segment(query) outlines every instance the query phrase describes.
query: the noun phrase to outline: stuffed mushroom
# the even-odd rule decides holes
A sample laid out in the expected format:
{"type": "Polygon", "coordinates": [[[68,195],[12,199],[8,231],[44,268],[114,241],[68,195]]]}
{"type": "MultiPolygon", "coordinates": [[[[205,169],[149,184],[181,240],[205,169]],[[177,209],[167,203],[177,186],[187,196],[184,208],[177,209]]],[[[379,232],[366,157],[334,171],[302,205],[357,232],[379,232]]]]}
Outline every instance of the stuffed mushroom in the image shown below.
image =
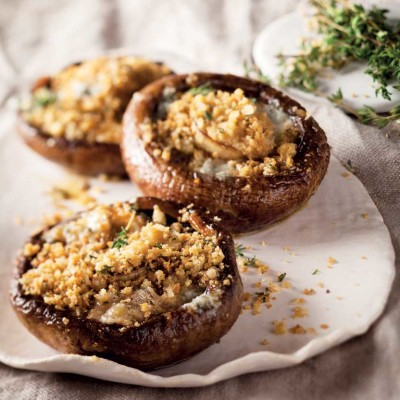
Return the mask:
{"type": "Polygon", "coordinates": [[[215,215],[222,219],[221,223],[230,231],[236,233],[258,229],[278,221],[288,216],[305,204],[318,187],[326,172],[330,153],[325,134],[314,119],[298,103],[269,86],[252,80],[231,75],[197,73],[190,75],[177,75],[160,79],[135,94],[124,116],[122,148],[124,161],[131,180],[137,184],[145,194],[209,209],[215,215]]]}
{"type": "Polygon", "coordinates": [[[81,174],[92,175],[105,174],[126,175],[120,152],[121,128],[122,115],[133,93],[152,81],[171,73],[170,69],[162,64],[135,57],[122,57],[112,58],[104,57],[71,65],[53,76],[39,79],[29,94],[21,99],[18,114],[17,128],[26,143],[34,150],[49,160],[62,164],[81,174]]]}
{"type": "Polygon", "coordinates": [[[152,198],[139,198],[135,201],[98,206],[46,229],[32,237],[24,246],[17,264],[17,273],[12,285],[11,302],[20,320],[40,340],[62,352],[104,357],[129,366],[146,370],[163,367],[184,360],[218,341],[231,327],[240,313],[243,288],[236,264],[233,240],[214,220],[192,208],[180,209],[177,205],[152,198]]]}

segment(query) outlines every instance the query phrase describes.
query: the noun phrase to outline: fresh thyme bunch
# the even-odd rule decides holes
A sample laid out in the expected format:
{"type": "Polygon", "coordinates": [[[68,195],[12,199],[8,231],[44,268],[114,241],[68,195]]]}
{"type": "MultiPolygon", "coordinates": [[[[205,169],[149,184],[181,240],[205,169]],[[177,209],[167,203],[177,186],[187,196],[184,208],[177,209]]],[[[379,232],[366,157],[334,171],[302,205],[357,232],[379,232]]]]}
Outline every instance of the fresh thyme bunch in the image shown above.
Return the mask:
{"type": "MultiPolygon", "coordinates": [[[[318,91],[318,79],[326,74],[329,68],[338,69],[354,61],[363,61],[368,63],[365,73],[370,75],[377,84],[376,95],[390,101],[392,95],[388,88],[390,82],[397,82],[393,86],[396,90],[400,90],[400,26],[392,26],[388,24],[386,16],[387,10],[380,9],[375,7],[367,10],[361,5],[349,5],[343,0],[310,0],[311,5],[315,8],[314,22],[320,37],[312,41],[303,41],[300,54],[291,55],[278,54],[283,70],[280,76],[279,82],[281,86],[293,86],[312,93],[318,91]]],[[[386,126],[389,121],[400,119],[400,106],[396,106],[386,115],[382,116],[378,114],[370,107],[365,106],[359,110],[345,110],[354,114],[361,122],[382,127],[386,126]]],[[[340,88],[337,93],[327,98],[344,108],[340,88]]]]}

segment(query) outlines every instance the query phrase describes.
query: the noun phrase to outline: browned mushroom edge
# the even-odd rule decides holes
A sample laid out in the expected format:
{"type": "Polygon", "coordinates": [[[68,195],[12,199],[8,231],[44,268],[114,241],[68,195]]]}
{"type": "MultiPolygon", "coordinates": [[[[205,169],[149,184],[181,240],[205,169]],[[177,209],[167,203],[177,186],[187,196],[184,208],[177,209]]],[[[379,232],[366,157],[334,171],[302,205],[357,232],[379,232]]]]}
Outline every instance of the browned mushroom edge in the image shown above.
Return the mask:
{"type": "Polygon", "coordinates": [[[325,134],[316,121],[308,115],[305,109],[298,103],[277,90],[265,84],[245,78],[229,75],[206,73],[198,73],[190,75],[178,75],[166,77],[152,83],[134,95],[124,115],[123,124],[122,154],[127,171],[132,181],[140,187],[144,194],[186,204],[192,203],[198,207],[204,207],[214,214],[221,218],[221,224],[232,233],[238,233],[259,229],[285,218],[304,205],[317,189],[325,174],[328,166],[330,153],[325,134]],[[165,88],[172,87],[181,92],[205,84],[214,88],[232,92],[238,88],[244,89],[246,96],[258,99],[266,104],[272,103],[288,114],[299,134],[294,162],[298,167],[295,171],[285,175],[280,175],[249,177],[228,177],[222,181],[209,174],[191,171],[178,160],[165,161],[160,157],[153,154],[153,143],[145,143],[143,139],[142,123],[148,118],[152,119],[158,103],[162,97],[165,88]],[[251,190],[246,191],[241,190],[250,183],[251,190]]]}
{"type": "MultiPolygon", "coordinates": [[[[171,312],[153,316],[138,327],[133,326],[121,330],[120,324],[105,324],[96,320],[76,316],[67,310],[58,310],[54,306],[46,304],[40,296],[25,295],[18,280],[31,266],[29,257],[19,256],[15,276],[12,282],[10,294],[10,301],[17,315],[26,328],[39,339],[50,346],[62,352],[103,357],[126,365],[144,370],[150,370],[170,365],[188,358],[219,341],[222,336],[227,333],[236,320],[241,310],[243,286],[237,269],[234,245],[231,235],[224,230],[206,215],[194,210],[190,211],[189,222],[194,229],[205,234],[217,233],[217,242],[223,253],[225,269],[221,271],[220,279],[224,279],[230,274],[231,286],[223,286],[219,307],[206,308],[197,312],[189,308],[180,308],[171,312]],[[63,322],[66,317],[69,321],[67,325],[63,322]]],[[[148,197],[137,198],[135,203],[140,211],[151,210],[155,204],[171,218],[177,219],[179,207],[175,204],[148,197]]],[[[42,234],[52,227],[49,227],[31,238],[27,243],[42,244],[42,234]]],[[[213,290],[207,287],[206,291],[213,290]]]]}

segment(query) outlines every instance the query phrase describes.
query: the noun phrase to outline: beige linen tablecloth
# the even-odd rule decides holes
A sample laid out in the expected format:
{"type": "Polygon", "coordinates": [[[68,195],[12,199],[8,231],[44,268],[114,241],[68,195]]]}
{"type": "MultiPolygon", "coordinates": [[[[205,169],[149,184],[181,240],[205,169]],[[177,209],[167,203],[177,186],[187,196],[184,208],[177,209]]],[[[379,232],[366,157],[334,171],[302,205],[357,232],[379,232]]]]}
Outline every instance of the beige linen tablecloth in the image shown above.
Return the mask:
{"type": "MultiPolygon", "coordinates": [[[[263,27],[276,18],[294,9],[298,3],[294,0],[121,0],[0,0],[0,106],[4,105],[8,98],[33,78],[52,68],[97,51],[123,46],[128,47],[136,54],[175,54],[201,69],[242,73],[242,60],[249,57],[254,38],[263,27]]],[[[52,374],[15,370],[0,364],[0,399],[138,399],[179,399],[184,398],[209,399],[353,399],[400,399],[400,282],[397,276],[385,313],[367,334],[293,368],[243,376],[205,388],[183,389],[153,389],[111,383],[68,374],[52,374]]],[[[337,123],[327,108],[315,103],[310,106],[327,131],[333,151],[342,161],[351,160],[357,175],[365,185],[389,228],[396,251],[398,268],[400,247],[400,153],[399,126],[390,126],[384,132],[347,121],[332,136],[328,129],[337,123]]],[[[0,110],[0,136],[5,134],[1,120],[8,111],[4,108],[0,110]]]]}

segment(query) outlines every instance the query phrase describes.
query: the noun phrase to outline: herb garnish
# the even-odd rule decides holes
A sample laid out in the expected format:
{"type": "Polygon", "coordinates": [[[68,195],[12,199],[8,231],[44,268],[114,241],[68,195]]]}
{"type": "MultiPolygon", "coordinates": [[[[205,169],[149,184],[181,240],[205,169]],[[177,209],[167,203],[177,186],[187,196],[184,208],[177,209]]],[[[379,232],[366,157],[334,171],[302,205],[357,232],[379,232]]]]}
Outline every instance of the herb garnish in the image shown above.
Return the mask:
{"type": "MultiPolygon", "coordinates": [[[[370,75],[377,85],[375,95],[391,101],[391,94],[388,87],[391,81],[396,82],[393,86],[395,90],[400,90],[400,26],[393,26],[388,23],[386,15],[387,10],[376,8],[366,9],[360,4],[349,4],[341,0],[309,0],[315,11],[314,16],[318,32],[322,37],[317,40],[304,40],[301,46],[301,52],[293,55],[278,55],[283,70],[279,80],[281,86],[290,86],[321,95],[318,91],[319,86],[318,79],[325,74],[329,68],[338,69],[354,61],[363,61],[367,63],[366,74],[370,75]]],[[[349,113],[354,115],[361,123],[374,125],[382,129],[391,121],[400,119],[400,105],[394,106],[387,115],[379,115],[372,107],[366,106],[358,110],[353,110],[343,104],[343,95],[340,89],[327,98],[349,113]]]]}
{"type": "Polygon", "coordinates": [[[117,237],[114,241],[111,247],[111,248],[115,248],[119,249],[124,246],[128,244],[127,237],[128,239],[128,235],[126,229],[123,227],[121,227],[121,231],[115,236],[117,237]]]}
{"type": "Polygon", "coordinates": [[[33,95],[33,105],[37,107],[44,107],[48,105],[52,104],[57,100],[57,96],[54,92],[47,88],[39,88],[33,95]]]}
{"type": "Polygon", "coordinates": [[[205,114],[206,119],[210,121],[212,120],[212,116],[210,112],[206,111],[205,110],[204,116],[205,114]]]}
{"type": "Polygon", "coordinates": [[[112,268],[112,266],[106,265],[105,265],[97,272],[101,272],[99,273],[104,274],[109,273],[112,268]]]}
{"type": "Polygon", "coordinates": [[[237,256],[239,256],[244,257],[244,253],[243,252],[245,251],[245,247],[241,244],[240,244],[235,247],[235,252],[237,256]]]}
{"type": "Polygon", "coordinates": [[[286,273],[281,273],[283,274],[278,275],[277,280],[277,282],[281,282],[285,279],[286,275],[286,273]]]}
{"type": "Polygon", "coordinates": [[[312,275],[316,275],[321,273],[322,272],[318,269],[315,269],[312,274],[312,275]]]}
{"type": "Polygon", "coordinates": [[[163,248],[162,247],[162,243],[157,243],[153,246],[159,249],[163,248]]]}
{"type": "Polygon", "coordinates": [[[188,93],[190,93],[195,96],[195,95],[202,94],[200,95],[205,95],[213,91],[215,91],[214,90],[209,83],[205,83],[196,87],[194,87],[188,90],[188,93]]]}

